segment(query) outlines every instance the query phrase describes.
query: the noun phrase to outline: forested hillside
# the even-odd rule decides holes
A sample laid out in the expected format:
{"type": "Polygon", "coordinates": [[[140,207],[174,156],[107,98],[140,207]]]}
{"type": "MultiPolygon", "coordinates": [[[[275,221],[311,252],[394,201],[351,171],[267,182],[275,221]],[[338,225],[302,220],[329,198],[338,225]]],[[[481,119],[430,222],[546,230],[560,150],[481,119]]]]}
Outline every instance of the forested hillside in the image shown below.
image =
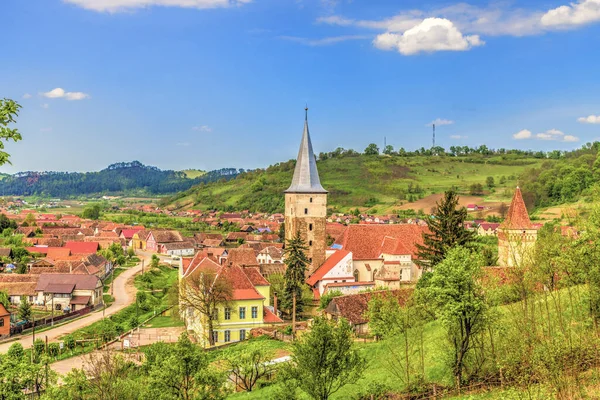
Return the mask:
{"type": "Polygon", "coordinates": [[[174,193],[188,189],[194,185],[221,180],[225,181],[236,177],[242,171],[231,168],[227,168],[211,171],[197,176],[192,179],[188,177],[188,173],[180,171],[161,170],[156,167],[147,166],[137,161],[113,164],[98,172],[23,172],[7,176],[0,180],[0,194],[5,195],[18,195],[23,196],[36,195],[48,197],[58,197],[62,198],[93,194],[114,194],[118,193],[156,195],[174,193]]]}

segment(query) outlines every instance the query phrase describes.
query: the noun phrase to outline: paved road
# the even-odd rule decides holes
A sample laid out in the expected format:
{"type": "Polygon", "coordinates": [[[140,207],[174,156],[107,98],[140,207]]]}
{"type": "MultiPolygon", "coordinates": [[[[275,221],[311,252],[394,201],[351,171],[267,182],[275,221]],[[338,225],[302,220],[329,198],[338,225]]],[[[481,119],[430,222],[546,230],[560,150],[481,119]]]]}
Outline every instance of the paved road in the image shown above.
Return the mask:
{"type": "MultiPolygon", "coordinates": [[[[115,302],[105,310],[104,315],[107,317],[118,312],[135,301],[135,294],[137,290],[134,285],[133,281],[134,277],[142,268],[142,262],[120,274],[114,281],[114,292],[115,302]]],[[[103,315],[102,310],[88,314],[81,318],[57,327],[36,334],[36,338],[45,339],[46,335],[49,341],[53,341],[62,336],[72,333],[77,330],[102,319],[103,315]]],[[[18,342],[22,344],[25,349],[31,347],[33,339],[31,334],[22,337],[16,341],[0,344],[0,354],[6,352],[12,344],[18,342]]],[[[152,254],[144,252],[138,252],[138,256],[141,260],[145,260],[145,265],[148,266],[152,254]]]]}

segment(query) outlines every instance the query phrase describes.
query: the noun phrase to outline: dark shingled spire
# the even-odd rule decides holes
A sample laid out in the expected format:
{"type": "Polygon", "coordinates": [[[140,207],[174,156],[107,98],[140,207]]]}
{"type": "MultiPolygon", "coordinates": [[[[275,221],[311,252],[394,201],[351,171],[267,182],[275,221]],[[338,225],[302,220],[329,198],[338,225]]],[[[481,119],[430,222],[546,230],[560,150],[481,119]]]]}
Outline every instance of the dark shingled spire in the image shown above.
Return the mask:
{"type": "Polygon", "coordinates": [[[305,111],[305,120],[304,129],[293,177],[291,185],[285,192],[288,193],[328,193],[321,185],[319,177],[315,158],[309,133],[307,117],[307,112],[308,108],[306,106],[305,111]]]}

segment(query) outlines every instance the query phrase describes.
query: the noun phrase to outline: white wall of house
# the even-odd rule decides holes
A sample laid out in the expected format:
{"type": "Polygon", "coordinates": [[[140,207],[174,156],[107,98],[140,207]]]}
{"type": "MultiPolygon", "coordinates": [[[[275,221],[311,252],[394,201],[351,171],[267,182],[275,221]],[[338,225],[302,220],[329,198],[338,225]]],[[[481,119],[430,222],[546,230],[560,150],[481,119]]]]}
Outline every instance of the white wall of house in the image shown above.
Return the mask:
{"type": "Polygon", "coordinates": [[[350,252],[343,258],[329,271],[325,274],[321,280],[317,282],[316,286],[321,296],[325,290],[325,286],[327,283],[350,282],[354,282],[353,270],[352,253],[350,252]]]}

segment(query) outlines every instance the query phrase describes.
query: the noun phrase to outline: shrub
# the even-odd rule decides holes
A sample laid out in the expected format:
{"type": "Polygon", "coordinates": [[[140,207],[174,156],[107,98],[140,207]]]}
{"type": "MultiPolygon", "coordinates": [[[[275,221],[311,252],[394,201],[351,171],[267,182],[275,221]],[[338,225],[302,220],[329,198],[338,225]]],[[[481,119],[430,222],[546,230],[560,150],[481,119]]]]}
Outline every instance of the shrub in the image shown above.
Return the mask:
{"type": "Polygon", "coordinates": [[[57,357],[59,353],[60,349],[59,344],[55,342],[48,344],[48,355],[52,357],[57,357]]]}
{"type": "Polygon", "coordinates": [[[36,339],[33,346],[34,352],[36,355],[40,355],[44,353],[45,349],[45,342],[41,339],[36,339]]]}
{"type": "Polygon", "coordinates": [[[8,356],[14,359],[21,359],[24,355],[24,351],[23,347],[20,343],[16,342],[18,343],[13,343],[10,347],[7,352],[8,356]]]}
{"type": "Polygon", "coordinates": [[[76,343],[75,339],[73,335],[68,335],[66,336],[65,336],[63,341],[64,341],[65,348],[72,350],[75,348],[76,344],[76,343]]]}

